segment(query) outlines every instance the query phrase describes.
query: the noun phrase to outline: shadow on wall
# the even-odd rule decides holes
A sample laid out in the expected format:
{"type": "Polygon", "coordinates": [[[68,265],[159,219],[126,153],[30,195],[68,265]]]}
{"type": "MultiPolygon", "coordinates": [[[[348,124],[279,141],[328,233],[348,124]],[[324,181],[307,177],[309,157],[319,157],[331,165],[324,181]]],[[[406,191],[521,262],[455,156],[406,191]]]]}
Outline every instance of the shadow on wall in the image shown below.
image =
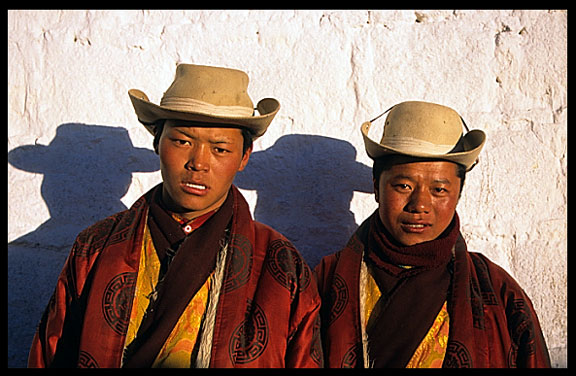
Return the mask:
{"type": "Polygon", "coordinates": [[[354,215],[350,210],[350,204],[354,191],[369,193],[373,192],[371,168],[356,161],[356,149],[349,142],[324,136],[295,134],[283,136],[277,140],[273,146],[263,151],[254,152],[245,170],[236,175],[235,183],[239,188],[257,191],[257,201],[254,211],[255,219],[272,227],[291,240],[303,256],[311,268],[315,267],[323,256],[335,252],[344,246],[357,226],[354,215]]]}
{"type": "MultiPolygon", "coordinates": [[[[60,125],[54,138],[49,145],[27,145],[18,147],[8,152],[8,162],[15,168],[44,175],[41,187],[41,193],[50,213],[50,218],[35,230],[9,243],[8,266],[8,367],[25,367],[30,344],[41,315],[55,287],[55,283],[76,236],[81,230],[110,215],[126,209],[121,200],[130,186],[133,172],[151,172],[159,170],[158,156],[150,149],[134,147],[126,129],[118,127],[70,123],[60,125]]],[[[26,206],[11,209],[26,211],[26,206]]]]}
{"type": "Polygon", "coordinates": [[[126,209],[121,200],[130,186],[133,172],[151,172],[159,170],[158,156],[150,149],[134,147],[125,128],[72,123],[59,125],[55,137],[49,145],[27,145],[18,147],[9,152],[8,161],[12,166],[25,171],[44,174],[41,193],[50,213],[50,219],[32,232],[12,242],[16,244],[35,244],[57,248],[71,245],[79,231],[107,216],[126,209]]]}

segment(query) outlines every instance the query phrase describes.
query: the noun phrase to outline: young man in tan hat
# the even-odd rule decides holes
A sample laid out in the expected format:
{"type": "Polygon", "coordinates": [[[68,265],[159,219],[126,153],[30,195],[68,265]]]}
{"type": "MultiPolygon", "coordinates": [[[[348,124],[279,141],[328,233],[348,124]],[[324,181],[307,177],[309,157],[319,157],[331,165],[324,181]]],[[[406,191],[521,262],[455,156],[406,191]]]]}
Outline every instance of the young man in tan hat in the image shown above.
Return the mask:
{"type": "Polygon", "coordinates": [[[464,182],[465,174],[472,169],[485,142],[485,134],[478,129],[462,134],[464,122],[454,110],[444,106],[423,102],[403,102],[391,108],[385,122],[380,144],[368,137],[372,121],[361,125],[367,154],[374,160],[373,175],[375,197],[380,207],[358,229],[343,250],[324,258],[315,270],[322,299],[322,336],[326,367],[420,367],[550,367],[549,356],[537,317],[529,298],[510,275],[479,253],[468,252],[460,230],[456,207],[464,182]]]}
{"type": "Polygon", "coordinates": [[[320,367],[323,361],[319,330],[320,299],[310,270],[298,252],[287,239],[273,229],[253,220],[247,203],[233,183],[234,175],[247,165],[252,149],[252,139],[263,135],[279,108],[279,102],[268,97],[256,105],[257,115],[247,94],[248,76],[243,72],[231,69],[183,64],[177,67],[175,80],[165,93],[159,106],[151,103],[143,92],[130,89],[129,94],[139,120],[154,136],[154,147],[160,158],[163,182],[144,195],[129,209],[96,223],[78,236],[57,283],[56,289],[42,318],[30,352],[29,367],[320,367]]]}

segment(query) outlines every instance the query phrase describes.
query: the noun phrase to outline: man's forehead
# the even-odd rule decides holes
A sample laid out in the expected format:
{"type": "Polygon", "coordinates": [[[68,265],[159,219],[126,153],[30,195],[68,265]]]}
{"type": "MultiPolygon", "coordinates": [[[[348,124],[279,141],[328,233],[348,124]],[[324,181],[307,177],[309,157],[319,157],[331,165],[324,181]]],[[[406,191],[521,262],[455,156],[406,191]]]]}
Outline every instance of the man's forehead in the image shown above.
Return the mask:
{"type": "Polygon", "coordinates": [[[458,164],[454,162],[442,159],[437,159],[425,158],[403,155],[391,155],[382,160],[383,163],[389,167],[398,166],[401,168],[401,166],[437,166],[442,165],[458,167],[458,164]]]}
{"type": "Polygon", "coordinates": [[[202,135],[200,134],[224,137],[243,138],[242,131],[240,127],[226,125],[206,123],[202,124],[182,121],[177,122],[167,121],[166,122],[163,127],[174,132],[178,132],[191,137],[194,135],[202,135]]]}
{"type": "Polygon", "coordinates": [[[441,160],[426,160],[409,158],[407,159],[401,159],[392,161],[387,170],[389,172],[388,176],[406,176],[426,174],[435,175],[441,174],[447,176],[445,177],[457,176],[457,164],[449,161],[441,160]]]}
{"type": "Polygon", "coordinates": [[[226,124],[203,122],[195,122],[183,120],[177,120],[169,119],[165,121],[164,126],[176,128],[199,128],[222,129],[233,129],[241,132],[241,127],[236,125],[230,124],[226,124]]]}

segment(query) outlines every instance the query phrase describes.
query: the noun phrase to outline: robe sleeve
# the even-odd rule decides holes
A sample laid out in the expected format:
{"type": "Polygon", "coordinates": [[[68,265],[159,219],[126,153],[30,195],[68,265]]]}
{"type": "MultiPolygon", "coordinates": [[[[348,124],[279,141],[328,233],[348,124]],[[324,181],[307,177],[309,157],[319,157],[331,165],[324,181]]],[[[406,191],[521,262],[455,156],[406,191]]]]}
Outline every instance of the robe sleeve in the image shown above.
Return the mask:
{"type": "MultiPolygon", "coordinates": [[[[502,350],[502,363],[509,367],[528,368],[547,368],[551,367],[550,357],[537,314],[529,297],[514,278],[501,267],[488,260],[486,256],[476,253],[469,253],[474,260],[482,260],[487,267],[487,273],[491,278],[490,284],[497,292],[502,303],[497,305],[484,305],[485,311],[494,313],[490,317],[495,317],[494,321],[490,326],[492,330],[492,338],[500,338],[501,343],[506,343],[502,350]]],[[[481,263],[475,261],[476,269],[480,270],[481,263]]],[[[479,278],[480,284],[485,284],[485,278],[479,278]]],[[[497,343],[493,342],[490,347],[495,348],[497,343]]],[[[494,359],[499,358],[493,354],[494,359]]],[[[486,291],[488,297],[490,292],[486,291]]]]}
{"type": "Polygon", "coordinates": [[[74,244],[70,253],[58,278],[54,292],[43,314],[32,342],[28,360],[28,368],[63,367],[76,367],[78,359],[80,332],[85,308],[79,293],[79,280],[84,284],[89,263],[78,264],[77,252],[79,248],[85,248],[86,244],[82,245],[79,241],[81,234],[74,244]]]}
{"type": "Polygon", "coordinates": [[[551,367],[551,363],[547,347],[537,315],[531,301],[522,289],[513,282],[509,283],[515,288],[511,291],[508,291],[505,295],[505,309],[506,313],[508,330],[512,343],[510,358],[513,366],[520,368],[547,368],[551,367]]]}
{"type": "Polygon", "coordinates": [[[316,299],[315,304],[309,306],[309,310],[299,323],[296,330],[289,338],[286,359],[286,368],[314,368],[323,367],[323,355],[320,334],[320,301],[316,299]]]}
{"type": "Polygon", "coordinates": [[[28,367],[35,368],[43,368],[48,367],[52,364],[58,345],[64,330],[65,316],[74,299],[73,286],[71,286],[72,278],[70,271],[71,256],[69,256],[58,278],[54,292],[44,312],[34,336],[28,359],[28,367]]]}

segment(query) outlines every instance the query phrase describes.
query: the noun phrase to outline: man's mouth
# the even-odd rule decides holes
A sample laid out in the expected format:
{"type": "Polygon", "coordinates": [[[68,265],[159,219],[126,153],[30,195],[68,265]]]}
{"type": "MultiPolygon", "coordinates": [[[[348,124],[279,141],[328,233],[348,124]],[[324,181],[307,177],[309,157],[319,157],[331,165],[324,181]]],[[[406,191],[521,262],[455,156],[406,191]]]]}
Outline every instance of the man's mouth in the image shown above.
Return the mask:
{"type": "Polygon", "coordinates": [[[184,184],[185,186],[193,189],[204,190],[207,188],[205,185],[192,183],[187,183],[185,182],[184,184]]]}
{"type": "Polygon", "coordinates": [[[404,226],[411,228],[423,228],[428,225],[422,224],[413,224],[405,223],[404,226]]]}
{"type": "Polygon", "coordinates": [[[401,226],[405,232],[412,233],[423,233],[427,228],[431,227],[431,223],[421,222],[402,222],[401,226]]]}
{"type": "Polygon", "coordinates": [[[208,186],[201,183],[195,182],[183,181],[181,184],[181,189],[186,193],[195,196],[202,196],[206,195],[209,191],[209,187],[208,186]]]}

